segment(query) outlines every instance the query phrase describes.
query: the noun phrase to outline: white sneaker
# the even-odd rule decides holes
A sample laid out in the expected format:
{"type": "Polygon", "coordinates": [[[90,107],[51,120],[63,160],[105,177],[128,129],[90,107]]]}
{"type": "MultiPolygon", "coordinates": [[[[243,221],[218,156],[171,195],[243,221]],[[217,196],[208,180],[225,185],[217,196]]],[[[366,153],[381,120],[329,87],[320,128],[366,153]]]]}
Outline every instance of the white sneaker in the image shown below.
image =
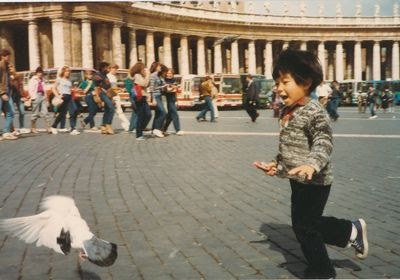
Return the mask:
{"type": "Polygon", "coordinates": [[[153,132],[153,133],[156,137],[163,138],[164,137],[163,133],[159,130],[158,129],[154,129],[153,132]]]}
{"type": "Polygon", "coordinates": [[[3,135],[3,139],[6,140],[15,140],[19,138],[17,137],[11,133],[4,133],[3,135]]]}
{"type": "Polygon", "coordinates": [[[31,132],[31,130],[26,128],[22,128],[18,131],[22,134],[27,134],[31,132]]]}
{"type": "Polygon", "coordinates": [[[375,119],[379,117],[376,115],[369,117],[369,119],[375,119]]]}
{"type": "Polygon", "coordinates": [[[16,130],[15,130],[11,133],[15,136],[18,136],[22,134],[16,130]]]}
{"type": "Polygon", "coordinates": [[[67,128],[62,128],[58,129],[58,132],[67,132],[71,131],[67,128]]]}
{"type": "Polygon", "coordinates": [[[185,133],[181,130],[177,132],[176,131],[176,135],[181,136],[185,135],[183,134],[185,133]]]}
{"type": "Polygon", "coordinates": [[[145,140],[144,136],[141,136],[136,138],[137,141],[141,141],[145,140]]]}
{"type": "Polygon", "coordinates": [[[58,134],[58,130],[55,128],[51,127],[51,133],[54,135],[58,134]]]}
{"type": "Polygon", "coordinates": [[[77,130],[75,129],[71,131],[70,134],[71,135],[80,135],[80,132],[77,130]]]}

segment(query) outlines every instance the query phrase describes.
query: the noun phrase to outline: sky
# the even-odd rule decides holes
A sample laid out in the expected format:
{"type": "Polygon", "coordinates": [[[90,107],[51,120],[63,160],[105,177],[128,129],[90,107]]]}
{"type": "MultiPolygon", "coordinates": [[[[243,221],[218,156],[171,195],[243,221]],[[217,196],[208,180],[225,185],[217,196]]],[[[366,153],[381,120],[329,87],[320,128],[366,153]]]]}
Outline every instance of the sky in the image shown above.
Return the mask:
{"type": "MultiPolygon", "coordinates": [[[[361,3],[362,10],[361,15],[364,16],[374,16],[375,12],[375,5],[377,2],[380,6],[380,16],[393,16],[393,7],[394,3],[398,3],[399,7],[399,14],[400,12],[400,0],[303,0],[306,6],[305,16],[319,16],[320,3],[323,3],[324,7],[324,16],[336,16],[336,7],[337,3],[340,3],[342,8],[342,14],[344,17],[348,16],[350,17],[355,15],[357,2],[361,3]]],[[[270,13],[274,15],[283,15],[283,5],[284,1],[287,1],[288,5],[289,15],[300,15],[300,7],[302,0],[272,0],[268,0],[270,4],[270,13]]],[[[261,0],[253,0],[254,11],[264,11],[264,3],[267,1],[261,0]]],[[[246,10],[248,7],[248,1],[246,1],[246,10]]]]}

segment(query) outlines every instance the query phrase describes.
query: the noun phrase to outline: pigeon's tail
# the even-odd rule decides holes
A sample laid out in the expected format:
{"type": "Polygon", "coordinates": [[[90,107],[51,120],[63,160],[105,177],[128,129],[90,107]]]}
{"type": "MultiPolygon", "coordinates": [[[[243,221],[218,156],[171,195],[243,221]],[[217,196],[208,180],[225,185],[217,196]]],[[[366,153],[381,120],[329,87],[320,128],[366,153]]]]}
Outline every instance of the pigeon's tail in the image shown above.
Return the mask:
{"type": "Polygon", "coordinates": [[[92,238],[83,242],[85,252],[87,257],[89,261],[99,266],[110,266],[114,263],[118,256],[117,249],[117,245],[98,238],[94,235],[92,238]]]}

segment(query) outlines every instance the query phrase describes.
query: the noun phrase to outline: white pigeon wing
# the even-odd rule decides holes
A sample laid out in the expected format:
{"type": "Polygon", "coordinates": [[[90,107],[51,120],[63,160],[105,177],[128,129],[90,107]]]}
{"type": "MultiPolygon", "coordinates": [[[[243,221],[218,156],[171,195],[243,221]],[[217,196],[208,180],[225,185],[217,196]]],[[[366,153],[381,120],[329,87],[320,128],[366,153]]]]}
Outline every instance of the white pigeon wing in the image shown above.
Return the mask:
{"type": "Polygon", "coordinates": [[[42,201],[40,208],[45,211],[37,215],[32,216],[8,219],[0,221],[0,229],[9,233],[28,243],[32,243],[37,242],[36,246],[45,246],[59,253],[64,254],[56,240],[60,236],[62,229],[65,232],[70,232],[71,238],[71,248],[83,248],[83,241],[91,238],[93,235],[90,231],[88,225],[81,217],[79,212],[72,198],[61,196],[49,196],[42,201]]]}
{"type": "Polygon", "coordinates": [[[45,246],[54,250],[59,253],[63,253],[57,243],[57,239],[64,225],[63,220],[60,216],[50,211],[46,211],[37,215],[24,217],[7,219],[0,221],[0,228],[5,231],[18,238],[30,244],[36,242],[36,246],[45,246]]]}

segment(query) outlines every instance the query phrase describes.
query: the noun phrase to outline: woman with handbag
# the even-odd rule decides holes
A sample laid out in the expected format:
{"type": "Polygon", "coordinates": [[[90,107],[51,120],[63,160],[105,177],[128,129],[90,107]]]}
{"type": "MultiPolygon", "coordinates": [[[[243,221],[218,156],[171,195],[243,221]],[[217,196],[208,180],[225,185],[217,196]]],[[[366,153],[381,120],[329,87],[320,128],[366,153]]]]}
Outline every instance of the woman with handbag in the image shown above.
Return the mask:
{"type": "Polygon", "coordinates": [[[165,86],[164,77],[169,68],[163,65],[158,62],[153,62],[150,69],[150,84],[149,89],[152,95],[156,102],[155,115],[153,122],[153,133],[156,137],[163,138],[164,136],[161,130],[164,126],[166,115],[166,111],[164,105],[162,101],[162,97],[165,86]]]}
{"type": "Polygon", "coordinates": [[[177,135],[182,136],[183,132],[180,128],[180,123],[179,116],[177,111],[176,102],[176,92],[177,88],[176,81],[174,77],[174,73],[172,69],[170,68],[166,74],[165,82],[167,86],[166,88],[167,108],[168,111],[163,129],[164,134],[167,133],[168,127],[172,121],[177,135]]]}
{"type": "Polygon", "coordinates": [[[89,115],[84,119],[82,125],[84,129],[87,124],[91,125],[90,126],[90,131],[95,131],[99,130],[95,126],[94,118],[100,108],[98,106],[94,99],[93,92],[95,88],[93,80],[92,81],[93,74],[92,70],[86,70],[85,72],[85,76],[84,80],[80,83],[79,88],[83,90],[83,92],[85,95],[85,101],[88,107],[88,109],[89,115]]]}
{"type": "Polygon", "coordinates": [[[152,117],[150,108],[148,104],[148,98],[149,96],[146,90],[149,85],[149,72],[145,69],[145,65],[141,62],[137,62],[130,70],[130,76],[133,77],[133,83],[130,88],[128,84],[128,89],[131,94],[133,99],[135,102],[137,119],[136,120],[136,140],[144,140],[143,131],[147,126],[152,117]]]}
{"type": "Polygon", "coordinates": [[[101,62],[99,66],[99,72],[95,76],[94,82],[95,86],[95,92],[100,98],[104,104],[104,112],[102,122],[100,129],[102,134],[106,134],[110,135],[114,134],[112,127],[112,123],[114,112],[115,112],[114,105],[112,101],[113,93],[110,82],[107,76],[110,66],[108,62],[101,62]]]}
{"type": "Polygon", "coordinates": [[[62,99],[62,102],[58,109],[58,114],[51,128],[52,134],[58,134],[57,126],[62,120],[66,118],[66,114],[69,109],[70,118],[71,135],[79,135],[80,133],[76,128],[76,118],[77,116],[76,111],[77,109],[73,100],[71,93],[72,83],[69,78],[70,76],[70,68],[67,66],[63,66],[60,71],[59,75],[52,89],[56,100],[60,98],[62,99]]]}
{"type": "Polygon", "coordinates": [[[137,113],[135,101],[136,99],[136,92],[134,89],[134,79],[132,75],[131,74],[132,67],[129,72],[128,76],[125,80],[124,83],[126,92],[128,92],[129,93],[132,111],[128,132],[135,133],[136,133],[137,121],[137,113]]]}

